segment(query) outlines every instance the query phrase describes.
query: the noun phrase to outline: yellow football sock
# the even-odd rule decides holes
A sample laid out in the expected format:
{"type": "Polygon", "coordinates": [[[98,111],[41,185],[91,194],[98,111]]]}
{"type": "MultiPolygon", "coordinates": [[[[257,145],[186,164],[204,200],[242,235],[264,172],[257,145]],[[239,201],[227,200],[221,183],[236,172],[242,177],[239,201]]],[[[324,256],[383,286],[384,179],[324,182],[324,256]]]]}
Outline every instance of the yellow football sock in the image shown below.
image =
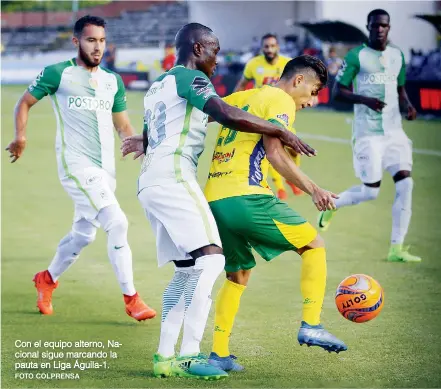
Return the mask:
{"type": "Polygon", "coordinates": [[[277,191],[281,190],[285,190],[285,186],[284,185],[282,176],[270,165],[269,168],[269,175],[271,176],[277,191]]]}
{"type": "Polygon", "coordinates": [[[303,298],[303,321],[311,325],[316,325],[320,324],[320,317],[325,293],[326,281],[326,252],[324,248],[317,248],[315,249],[307,250],[302,254],[301,283],[301,291],[303,298]]]}
{"type": "Polygon", "coordinates": [[[233,326],[235,318],[239,308],[240,300],[242,294],[246,287],[227,280],[225,282],[221,288],[216,298],[215,315],[215,325],[213,339],[213,351],[221,357],[225,357],[230,355],[229,348],[229,339],[233,326]]]}

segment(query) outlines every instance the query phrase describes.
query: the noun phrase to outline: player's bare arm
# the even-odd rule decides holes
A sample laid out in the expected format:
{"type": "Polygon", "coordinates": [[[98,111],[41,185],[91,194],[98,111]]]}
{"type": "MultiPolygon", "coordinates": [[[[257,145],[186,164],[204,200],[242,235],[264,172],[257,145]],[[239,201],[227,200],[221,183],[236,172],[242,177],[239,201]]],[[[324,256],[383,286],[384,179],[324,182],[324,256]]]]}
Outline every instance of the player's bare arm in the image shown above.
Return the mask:
{"type": "Polygon", "coordinates": [[[29,111],[33,105],[34,105],[39,101],[34,97],[27,91],[26,91],[16,104],[14,111],[15,137],[13,141],[6,147],[6,150],[9,151],[11,160],[10,162],[13,163],[19,159],[23,153],[26,146],[26,127],[28,119],[29,111]]]}
{"type": "Polygon", "coordinates": [[[397,87],[398,93],[400,106],[403,111],[406,112],[406,116],[407,120],[415,120],[417,115],[416,109],[414,108],[409,99],[404,86],[399,86],[397,87]]]}
{"type": "Polygon", "coordinates": [[[234,90],[234,92],[244,91],[246,89],[246,85],[248,84],[250,80],[243,76],[242,76],[238,83],[237,84],[234,90]]]}
{"type": "Polygon", "coordinates": [[[292,133],[267,121],[250,114],[242,110],[225,103],[221,98],[212,98],[205,104],[204,111],[206,113],[216,121],[223,125],[243,132],[254,133],[275,137],[280,139],[282,143],[291,148],[298,153],[303,155],[312,156],[316,155],[316,151],[311,147],[305,143],[292,133]]]}
{"type": "MultiPolygon", "coordinates": [[[[261,119],[242,110],[225,103],[221,98],[211,98],[205,105],[204,112],[210,115],[210,121],[215,121],[230,128],[233,128],[243,132],[262,134],[278,138],[287,146],[293,149],[296,153],[311,156],[316,155],[316,151],[312,147],[305,143],[294,134],[265,120],[261,119]]],[[[123,156],[134,153],[134,160],[143,154],[143,135],[136,135],[124,139],[121,148],[123,156]]]]}
{"type": "Polygon", "coordinates": [[[122,140],[130,136],[136,135],[133,126],[131,125],[127,111],[123,111],[121,112],[115,112],[112,114],[112,118],[114,126],[121,140],[122,140]]]}
{"type": "Polygon", "coordinates": [[[386,103],[378,99],[357,94],[353,93],[351,89],[337,82],[335,84],[333,93],[335,99],[344,102],[354,104],[362,104],[377,112],[381,112],[386,105],[386,103]]]}
{"type": "Polygon", "coordinates": [[[271,137],[264,136],[264,147],[268,160],[278,173],[301,189],[312,197],[313,202],[319,211],[335,209],[334,198],[338,198],[338,196],[331,192],[325,190],[316,185],[307,175],[303,173],[297,165],[293,162],[291,158],[285,150],[279,139],[271,137]]]}

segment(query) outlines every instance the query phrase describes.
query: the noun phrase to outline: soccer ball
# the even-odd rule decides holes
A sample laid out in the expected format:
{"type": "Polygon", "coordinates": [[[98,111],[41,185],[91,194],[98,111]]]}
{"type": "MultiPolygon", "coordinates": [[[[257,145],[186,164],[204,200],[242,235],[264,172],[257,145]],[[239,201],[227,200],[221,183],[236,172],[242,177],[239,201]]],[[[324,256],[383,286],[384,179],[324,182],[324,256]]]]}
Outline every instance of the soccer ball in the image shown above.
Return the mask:
{"type": "Polygon", "coordinates": [[[355,274],[344,279],[339,285],[336,292],[335,301],[338,309],[342,316],[351,321],[358,323],[366,322],[375,318],[382,310],[384,303],[384,293],[383,289],[378,282],[368,275],[360,274],[355,274]]]}

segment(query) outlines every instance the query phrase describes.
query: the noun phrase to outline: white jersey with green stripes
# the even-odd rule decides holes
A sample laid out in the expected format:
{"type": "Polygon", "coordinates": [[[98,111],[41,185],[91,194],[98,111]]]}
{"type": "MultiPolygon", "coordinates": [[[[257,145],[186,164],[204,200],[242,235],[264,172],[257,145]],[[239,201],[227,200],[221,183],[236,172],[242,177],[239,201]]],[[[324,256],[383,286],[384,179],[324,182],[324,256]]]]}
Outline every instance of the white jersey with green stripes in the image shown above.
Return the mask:
{"type": "Polygon", "coordinates": [[[207,129],[208,117],[202,110],[209,99],[217,95],[213,86],[206,75],[200,71],[188,69],[183,66],[176,66],[153,82],[144,99],[145,114],[144,119],[144,137],[148,139],[148,143],[139,180],[139,191],[147,187],[156,185],[196,180],[196,175],[198,160],[204,149],[204,143],[207,129]]]}
{"type": "Polygon", "coordinates": [[[77,66],[75,59],[67,61],[46,67],[28,88],[29,93],[39,100],[45,96],[50,95],[56,116],[57,123],[56,152],[60,177],[66,177],[79,170],[89,167],[100,167],[114,177],[115,173],[114,138],[114,127],[112,117],[112,112],[121,112],[126,110],[126,99],[124,85],[120,76],[99,66],[96,71],[90,72],[81,66],[77,66]]]}
{"type": "Polygon", "coordinates": [[[353,137],[358,138],[371,135],[382,135],[395,131],[402,131],[402,124],[397,87],[405,85],[405,62],[403,54],[400,49],[392,45],[388,44],[384,51],[377,51],[364,44],[349,51],[335,80],[346,87],[353,86],[354,93],[382,100],[387,104],[381,113],[376,112],[361,104],[354,105],[353,137]]]}

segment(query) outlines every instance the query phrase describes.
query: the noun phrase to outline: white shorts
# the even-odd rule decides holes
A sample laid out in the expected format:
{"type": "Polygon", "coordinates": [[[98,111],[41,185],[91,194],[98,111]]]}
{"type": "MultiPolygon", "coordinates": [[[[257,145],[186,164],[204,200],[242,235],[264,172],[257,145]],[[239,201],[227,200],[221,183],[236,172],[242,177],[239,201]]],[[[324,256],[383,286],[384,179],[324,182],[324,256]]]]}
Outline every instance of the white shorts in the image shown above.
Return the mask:
{"type": "Polygon", "coordinates": [[[364,183],[375,183],[381,180],[384,169],[389,172],[393,177],[399,170],[412,170],[412,142],[403,131],[396,131],[389,134],[382,136],[375,135],[362,137],[356,140],[353,146],[353,160],[356,176],[364,183]]]}
{"type": "Polygon", "coordinates": [[[197,181],[188,181],[181,183],[172,183],[164,185],[153,186],[142,189],[138,194],[138,198],[142,205],[149,220],[156,237],[158,266],[162,266],[171,261],[177,261],[191,258],[189,253],[202,247],[213,244],[222,247],[216,223],[205,197],[197,181]]]}
{"type": "Polygon", "coordinates": [[[99,228],[99,224],[96,219],[98,212],[102,209],[110,205],[118,203],[114,193],[116,188],[116,180],[109,173],[102,169],[97,167],[89,167],[69,173],[70,175],[61,178],[61,184],[65,190],[73,200],[75,208],[74,217],[74,222],[84,218],[99,228]]]}

